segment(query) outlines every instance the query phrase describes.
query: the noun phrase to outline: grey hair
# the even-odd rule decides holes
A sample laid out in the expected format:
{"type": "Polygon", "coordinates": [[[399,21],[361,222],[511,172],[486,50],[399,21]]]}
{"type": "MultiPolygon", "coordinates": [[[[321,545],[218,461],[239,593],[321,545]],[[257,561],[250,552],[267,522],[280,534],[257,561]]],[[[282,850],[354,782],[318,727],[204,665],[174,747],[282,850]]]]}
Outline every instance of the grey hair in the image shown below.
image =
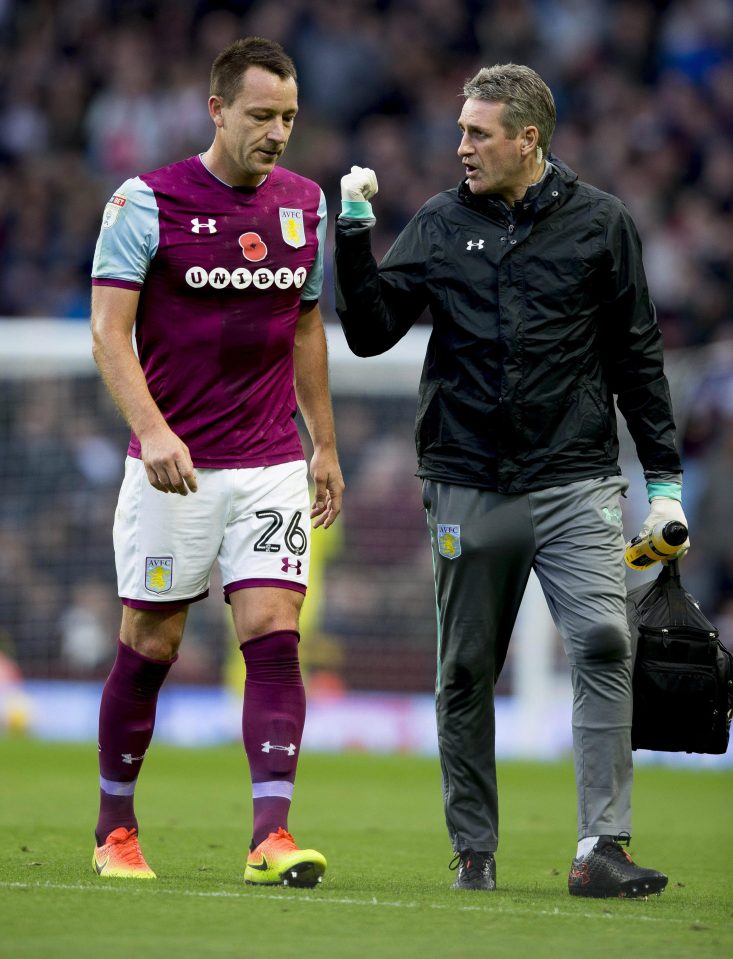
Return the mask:
{"type": "Polygon", "coordinates": [[[554,99],[549,88],[535,71],[527,66],[511,63],[482,67],[475,76],[464,83],[463,93],[465,97],[492,102],[500,102],[505,104],[501,122],[508,137],[515,138],[525,126],[537,126],[539,136],[538,150],[544,155],[548,153],[557,118],[554,99]]]}

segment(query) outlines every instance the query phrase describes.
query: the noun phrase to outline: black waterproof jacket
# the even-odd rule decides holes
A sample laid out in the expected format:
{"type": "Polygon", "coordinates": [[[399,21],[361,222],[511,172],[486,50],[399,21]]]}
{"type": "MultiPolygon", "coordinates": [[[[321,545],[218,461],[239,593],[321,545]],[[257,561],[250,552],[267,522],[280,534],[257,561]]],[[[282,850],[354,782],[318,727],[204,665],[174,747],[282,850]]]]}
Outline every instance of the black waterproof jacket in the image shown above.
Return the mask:
{"type": "Polygon", "coordinates": [[[420,386],[416,426],[418,476],[514,494],[619,473],[614,394],[633,438],[647,479],[681,473],[667,380],[664,375],[661,337],[643,270],[640,241],[634,223],[620,200],[583,182],[553,156],[550,172],[511,209],[495,197],[473,195],[465,182],[430,199],[403,230],[378,268],[371,253],[370,232],[374,220],[337,219],[335,256],[337,308],[350,349],[360,356],[376,355],[390,349],[428,308],[433,320],[420,386]]]}

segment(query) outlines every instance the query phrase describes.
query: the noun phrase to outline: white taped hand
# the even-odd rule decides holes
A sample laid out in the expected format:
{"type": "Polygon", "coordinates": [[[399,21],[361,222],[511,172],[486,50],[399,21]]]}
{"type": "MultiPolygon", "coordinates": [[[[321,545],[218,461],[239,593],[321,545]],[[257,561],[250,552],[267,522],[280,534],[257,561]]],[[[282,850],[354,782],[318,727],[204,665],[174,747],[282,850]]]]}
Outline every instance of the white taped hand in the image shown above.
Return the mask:
{"type": "Polygon", "coordinates": [[[341,179],[341,199],[347,201],[368,201],[379,191],[375,173],[372,169],[352,166],[349,174],[344,175],[341,179]]]}

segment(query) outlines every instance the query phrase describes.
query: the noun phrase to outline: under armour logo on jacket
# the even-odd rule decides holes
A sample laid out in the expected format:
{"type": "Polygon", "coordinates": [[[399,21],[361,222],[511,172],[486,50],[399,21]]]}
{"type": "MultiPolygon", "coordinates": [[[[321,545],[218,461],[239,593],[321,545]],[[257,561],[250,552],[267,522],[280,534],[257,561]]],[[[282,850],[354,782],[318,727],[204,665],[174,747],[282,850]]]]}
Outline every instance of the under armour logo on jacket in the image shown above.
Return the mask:
{"type": "Polygon", "coordinates": [[[208,218],[207,220],[203,221],[197,217],[191,219],[192,226],[191,231],[197,234],[205,230],[212,234],[217,232],[216,225],[216,220],[212,218],[208,218]]]}
{"type": "Polygon", "coordinates": [[[467,251],[471,251],[475,248],[482,250],[484,246],[484,239],[479,239],[477,240],[469,240],[466,247],[467,251]]]}

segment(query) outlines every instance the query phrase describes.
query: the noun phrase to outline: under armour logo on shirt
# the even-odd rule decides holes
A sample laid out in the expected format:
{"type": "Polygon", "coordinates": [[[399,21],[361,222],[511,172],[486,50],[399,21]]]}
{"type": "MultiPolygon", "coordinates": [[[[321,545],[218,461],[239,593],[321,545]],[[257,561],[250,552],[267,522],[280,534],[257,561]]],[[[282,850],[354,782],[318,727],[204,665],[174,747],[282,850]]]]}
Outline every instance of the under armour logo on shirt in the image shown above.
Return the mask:
{"type": "Polygon", "coordinates": [[[471,251],[475,248],[482,250],[484,246],[484,239],[479,239],[477,240],[469,240],[466,247],[467,251],[471,251]]]}
{"type": "Polygon", "coordinates": [[[217,233],[216,224],[216,220],[212,218],[208,218],[207,220],[203,221],[197,217],[191,219],[192,226],[191,231],[198,234],[204,230],[207,230],[209,234],[217,233]]]}

